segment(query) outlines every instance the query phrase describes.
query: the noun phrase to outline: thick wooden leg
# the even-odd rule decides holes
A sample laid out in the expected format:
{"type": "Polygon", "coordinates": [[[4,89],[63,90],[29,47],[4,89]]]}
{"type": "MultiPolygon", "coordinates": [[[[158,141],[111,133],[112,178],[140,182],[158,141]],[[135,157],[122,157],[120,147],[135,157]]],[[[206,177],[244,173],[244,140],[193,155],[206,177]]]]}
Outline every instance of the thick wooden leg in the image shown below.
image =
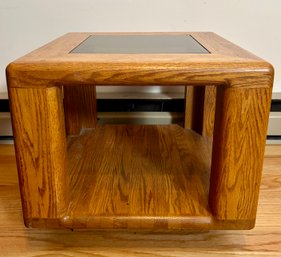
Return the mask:
{"type": "Polygon", "coordinates": [[[186,103],[185,112],[185,123],[184,127],[189,128],[204,136],[213,136],[214,122],[215,109],[216,95],[216,86],[196,87],[189,86],[186,87],[185,98],[186,103]]]}
{"type": "Polygon", "coordinates": [[[31,88],[9,88],[12,119],[19,177],[23,210],[25,222],[27,226],[32,226],[31,221],[38,218],[45,219],[57,219],[63,217],[66,211],[68,205],[67,192],[66,153],[66,141],[61,88],[56,87],[39,89],[31,88]]]}
{"type": "Polygon", "coordinates": [[[209,202],[213,214],[216,219],[223,220],[233,220],[248,221],[250,229],[254,224],[256,213],[261,176],[266,138],[267,126],[271,96],[271,87],[266,85],[264,87],[258,88],[221,87],[218,88],[217,101],[213,147],[209,202]]]}
{"type": "Polygon", "coordinates": [[[96,104],[96,87],[87,85],[81,85],[77,86],[64,86],[64,101],[65,119],[66,129],[67,135],[75,135],[79,134],[82,128],[95,128],[97,119],[96,104]]]}

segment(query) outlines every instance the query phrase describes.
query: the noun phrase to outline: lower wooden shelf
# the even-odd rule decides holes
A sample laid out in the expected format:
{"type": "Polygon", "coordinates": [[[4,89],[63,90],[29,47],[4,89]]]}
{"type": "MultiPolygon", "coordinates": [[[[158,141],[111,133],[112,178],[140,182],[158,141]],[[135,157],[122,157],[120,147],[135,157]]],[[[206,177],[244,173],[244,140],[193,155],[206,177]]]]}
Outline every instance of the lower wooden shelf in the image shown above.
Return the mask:
{"type": "Polygon", "coordinates": [[[68,138],[68,151],[69,205],[63,217],[51,219],[36,218],[24,219],[27,227],[55,228],[116,230],[114,229],[161,231],[208,230],[213,229],[252,229],[256,220],[217,220],[212,214],[208,206],[212,140],[207,137],[203,137],[193,131],[185,129],[177,125],[99,125],[94,129],[85,130],[78,136],[68,138]]]}
{"type": "Polygon", "coordinates": [[[96,129],[90,130],[84,130],[80,136],[69,138],[68,147],[68,167],[70,175],[70,204],[64,223],[73,228],[89,228],[104,229],[109,228],[176,229],[198,228],[208,226],[212,218],[208,206],[208,195],[211,152],[211,140],[203,137],[190,130],[186,130],[177,125],[98,125],[96,129]]]}

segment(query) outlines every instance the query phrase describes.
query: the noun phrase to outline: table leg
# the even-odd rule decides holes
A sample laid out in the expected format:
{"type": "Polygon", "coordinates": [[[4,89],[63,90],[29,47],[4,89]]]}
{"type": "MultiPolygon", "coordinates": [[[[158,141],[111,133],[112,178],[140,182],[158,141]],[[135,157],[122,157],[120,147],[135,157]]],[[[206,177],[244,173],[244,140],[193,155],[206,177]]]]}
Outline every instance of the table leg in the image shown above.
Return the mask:
{"type": "Polygon", "coordinates": [[[211,137],[213,136],[214,128],[215,115],[216,99],[217,87],[215,86],[206,86],[205,88],[204,101],[203,120],[202,136],[207,136],[211,137]]]}
{"type": "Polygon", "coordinates": [[[9,88],[9,93],[14,135],[20,187],[25,223],[28,226],[32,226],[32,219],[57,219],[63,217],[66,211],[68,205],[67,194],[67,187],[68,183],[66,169],[66,142],[61,87],[52,87],[50,88],[9,88]]]}
{"type": "Polygon", "coordinates": [[[266,85],[263,87],[251,88],[227,87],[229,86],[218,87],[214,135],[211,174],[209,202],[214,217],[219,220],[238,221],[248,221],[249,228],[254,227],[262,169],[267,127],[271,98],[271,87],[266,85]]]}
{"type": "Polygon", "coordinates": [[[81,128],[95,128],[97,120],[96,103],[96,87],[89,85],[80,85],[78,86],[68,86],[64,87],[64,103],[65,119],[66,131],[67,135],[79,135],[81,128]]]}
{"type": "Polygon", "coordinates": [[[185,98],[186,103],[185,108],[185,123],[184,127],[191,129],[204,136],[213,136],[214,122],[215,107],[216,97],[216,87],[214,86],[196,87],[188,86],[186,87],[185,98]]]}

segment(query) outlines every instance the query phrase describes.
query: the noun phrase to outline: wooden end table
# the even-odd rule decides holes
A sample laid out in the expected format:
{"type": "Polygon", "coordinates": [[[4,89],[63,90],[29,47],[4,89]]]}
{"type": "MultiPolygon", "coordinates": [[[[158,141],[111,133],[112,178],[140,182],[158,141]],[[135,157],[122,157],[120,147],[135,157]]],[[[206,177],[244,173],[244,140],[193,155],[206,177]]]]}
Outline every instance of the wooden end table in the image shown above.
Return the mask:
{"type": "Polygon", "coordinates": [[[69,33],[17,60],[7,66],[7,79],[11,110],[24,221],[27,227],[65,228],[173,230],[199,229],[251,229],[255,223],[273,81],[273,69],[270,64],[213,33],[127,33],[123,34],[83,33],[69,33]],[[187,86],[185,126],[171,125],[97,125],[95,85],[170,85],[182,85],[187,86]],[[215,108],[214,135],[212,139],[212,122],[210,105],[215,108]],[[216,91],[216,97],[208,94],[216,91]]]}

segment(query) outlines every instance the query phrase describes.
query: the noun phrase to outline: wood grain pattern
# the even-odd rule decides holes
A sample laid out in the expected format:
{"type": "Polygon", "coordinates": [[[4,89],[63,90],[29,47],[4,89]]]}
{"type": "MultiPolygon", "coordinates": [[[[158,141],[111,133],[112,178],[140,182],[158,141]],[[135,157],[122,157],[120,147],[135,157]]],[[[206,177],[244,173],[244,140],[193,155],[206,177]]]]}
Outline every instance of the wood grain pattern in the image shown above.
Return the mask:
{"type": "Polygon", "coordinates": [[[81,86],[64,87],[64,103],[65,123],[66,131],[67,135],[78,135],[82,128],[95,128],[97,119],[96,102],[96,90],[95,86],[87,85],[79,85],[81,86]]]}
{"type": "Polygon", "coordinates": [[[10,95],[17,153],[17,157],[25,220],[30,226],[43,227],[131,228],[174,229],[196,228],[205,229],[248,229],[254,226],[258,197],[273,76],[273,67],[265,61],[212,33],[190,33],[193,37],[210,50],[209,54],[68,54],[71,50],[92,33],[70,33],[15,61],[7,67],[7,79],[10,95]],[[182,129],[181,136],[177,139],[178,131],[167,127],[163,130],[156,126],[143,129],[137,127],[122,129],[118,127],[93,130],[87,140],[85,129],[79,138],[68,138],[67,150],[61,91],[62,85],[65,90],[65,107],[67,135],[78,134],[81,128],[95,127],[95,106],[90,103],[95,99],[94,85],[179,85],[194,86],[192,120],[194,129],[202,135],[207,135],[209,140],[213,130],[214,86],[218,91],[212,159],[212,167],[205,167],[202,163],[208,160],[208,155],[202,150],[209,144],[206,138],[198,135],[201,143],[195,144],[196,138],[182,129]],[[195,173],[202,169],[212,170],[208,203],[203,195],[207,194],[208,186],[202,178],[202,172],[195,173]],[[101,169],[93,170],[99,162],[101,169]],[[68,175],[72,176],[68,184],[68,175]],[[137,152],[133,145],[138,145],[137,152]],[[205,85],[213,87],[204,89],[205,85]]]}
{"type": "Polygon", "coordinates": [[[204,103],[205,87],[186,86],[185,91],[185,122],[184,126],[185,128],[189,128],[193,130],[202,135],[204,123],[204,103]]]}
{"type": "Polygon", "coordinates": [[[205,87],[204,104],[204,108],[203,115],[204,113],[203,122],[202,135],[206,136],[211,137],[213,136],[215,119],[216,98],[217,87],[215,86],[207,86],[205,87]]]}
{"type": "Polygon", "coordinates": [[[210,187],[210,205],[213,213],[218,219],[225,220],[255,219],[259,190],[264,149],[271,98],[271,90],[266,86],[262,89],[239,89],[228,87],[218,89],[217,106],[212,161],[212,169],[210,187]]]}
{"type": "MultiPolygon", "coordinates": [[[[69,257],[73,256],[139,256],[143,257],[148,256],[162,257],[167,256],[175,257],[184,256],[204,257],[231,256],[241,256],[276,257],[281,255],[281,206],[280,202],[281,192],[281,183],[280,179],[281,169],[280,146],[274,146],[274,151],[265,156],[264,162],[259,205],[255,229],[243,231],[211,231],[167,234],[139,232],[138,231],[130,232],[110,231],[112,232],[93,231],[37,229],[28,229],[23,226],[21,204],[18,183],[16,162],[12,145],[0,145],[0,247],[1,251],[0,256],[11,257],[22,257],[65,256],[69,257]]],[[[272,146],[267,146],[265,153],[269,152],[272,146]]]]}
{"type": "Polygon", "coordinates": [[[184,119],[184,128],[188,129],[192,129],[192,125],[193,117],[195,111],[193,107],[194,107],[193,103],[194,99],[193,95],[194,87],[192,86],[186,86],[185,89],[185,102],[184,119]]]}
{"type": "Polygon", "coordinates": [[[26,223],[29,218],[56,218],[62,216],[66,210],[67,204],[67,177],[65,173],[66,144],[65,140],[64,123],[62,101],[62,96],[59,88],[55,87],[46,89],[16,89],[10,88],[9,93],[13,123],[13,131],[16,144],[17,161],[22,200],[23,210],[26,223]]]}
{"type": "Polygon", "coordinates": [[[183,229],[199,227],[212,221],[208,208],[208,184],[210,167],[211,147],[210,141],[200,139],[200,136],[191,131],[186,131],[176,125],[160,125],[156,126],[134,125],[99,125],[95,131],[87,131],[80,137],[71,140],[69,147],[69,168],[71,179],[71,203],[68,212],[70,227],[113,228],[173,229],[183,229]],[[196,146],[200,151],[194,153],[192,149],[196,146]],[[199,153],[204,153],[205,159],[199,157],[199,153]]]}
{"type": "MultiPolygon", "coordinates": [[[[213,33],[189,33],[202,44],[211,50],[211,54],[123,54],[69,54],[70,51],[87,37],[96,33],[70,33],[23,57],[12,63],[7,67],[8,81],[11,87],[43,87],[50,86],[54,82],[66,85],[84,84],[99,85],[172,85],[220,85],[231,84],[232,86],[247,87],[260,87],[260,83],[242,83],[236,84],[230,82],[234,79],[241,78],[255,81],[256,76],[263,77],[264,81],[271,82],[273,70],[272,66],[266,62],[250,53],[232,44],[213,33]]],[[[185,33],[166,33],[169,34],[187,34],[185,33]]]]}
{"type": "Polygon", "coordinates": [[[212,137],[214,128],[215,109],[216,103],[216,86],[206,86],[202,87],[187,86],[185,89],[185,108],[184,127],[189,128],[204,136],[212,137]]]}

